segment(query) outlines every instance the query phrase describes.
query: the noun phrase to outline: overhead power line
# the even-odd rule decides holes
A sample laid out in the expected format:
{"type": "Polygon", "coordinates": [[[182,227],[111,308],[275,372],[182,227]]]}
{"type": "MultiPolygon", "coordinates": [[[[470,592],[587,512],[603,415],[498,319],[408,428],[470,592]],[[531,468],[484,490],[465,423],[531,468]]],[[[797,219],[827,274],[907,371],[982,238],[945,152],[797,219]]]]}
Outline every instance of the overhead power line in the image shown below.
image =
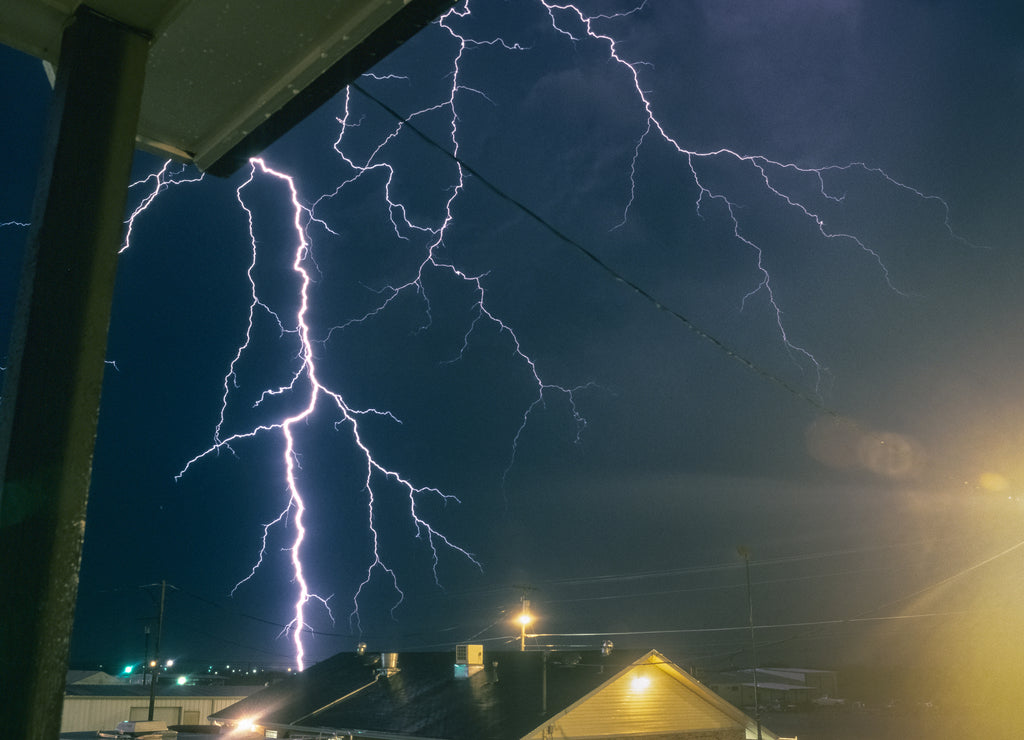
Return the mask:
{"type": "Polygon", "coordinates": [[[761,366],[696,324],[680,312],[668,306],[642,286],[622,274],[581,243],[557,227],[530,207],[504,190],[458,155],[450,151],[393,108],[366,90],[356,82],[349,85],[380,107],[427,144],[458,164],[463,170],[473,176],[485,187],[497,196],[512,205],[558,239],[576,250],[610,277],[628,288],[658,309],[682,323],[687,329],[731,359],[809,404],[830,417],[841,418],[840,414],[823,403],[820,399],[799,389],[761,366]]]}

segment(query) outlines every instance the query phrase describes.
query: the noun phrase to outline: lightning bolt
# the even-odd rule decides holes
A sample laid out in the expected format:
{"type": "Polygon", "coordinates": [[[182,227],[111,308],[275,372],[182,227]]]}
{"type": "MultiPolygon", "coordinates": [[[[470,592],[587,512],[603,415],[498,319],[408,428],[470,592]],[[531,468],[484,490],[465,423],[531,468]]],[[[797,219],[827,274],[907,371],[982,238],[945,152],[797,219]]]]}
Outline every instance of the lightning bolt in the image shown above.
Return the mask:
{"type": "Polygon", "coordinates": [[[830,228],[822,211],[797,195],[797,188],[786,189],[778,181],[778,174],[795,173],[811,184],[826,202],[840,203],[843,198],[829,193],[826,181],[829,175],[861,171],[922,200],[937,203],[943,211],[945,228],[951,238],[967,246],[974,246],[952,229],[949,205],[942,198],[921,191],[897,180],[881,169],[861,162],[813,167],[778,161],[761,154],[746,154],[727,148],[703,151],[687,148],[669,130],[657,114],[654,101],[641,82],[643,69],[651,66],[647,61],[629,59],[619,51],[620,42],[610,32],[598,30],[644,11],[648,5],[647,0],[623,12],[588,15],[580,5],[537,0],[545,8],[552,29],[577,45],[588,41],[604,49],[609,61],[625,72],[645,129],[635,142],[629,173],[629,193],[617,229],[627,224],[636,195],[640,155],[653,139],[660,140],[680,157],[691,177],[697,192],[694,206],[701,217],[715,203],[730,223],[734,238],[753,254],[757,283],[741,298],[741,308],[757,295],[765,295],[782,343],[797,363],[811,369],[817,393],[826,369],[808,349],[792,340],[765,261],[765,249],[759,241],[748,234],[738,214],[740,206],[730,195],[709,185],[703,171],[710,162],[732,161],[750,169],[769,194],[810,221],[822,238],[850,244],[872,259],[888,287],[900,295],[907,295],[895,283],[880,254],[856,235],[830,228]]]}
{"type": "MultiPolygon", "coordinates": [[[[513,354],[527,370],[534,389],[534,398],[524,409],[512,441],[510,455],[502,476],[503,483],[515,462],[519,441],[533,413],[556,394],[565,400],[576,429],[575,440],[580,440],[587,423],[577,404],[579,392],[596,387],[591,381],[574,387],[545,381],[513,328],[490,309],[487,303],[483,276],[469,274],[441,256],[449,230],[455,220],[455,206],[465,191],[467,174],[460,160],[459,99],[467,95],[491,100],[483,91],[463,83],[462,63],[468,51],[483,47],[499,47],[511,52],[526,51],[523,45],[496,37],[484,39],[472,38],[456,30],[453,21],[470,16],[469,2],[449,10],[437,22],[455,43],[449,74],[451,84],[440,99],[416,111],[384,132],[369,145],[353,144],[353,149],[369,150],[362,158],[348,150],[348,138],[361,126],[354,118],[351,87],[343,94],[343,113],[337,120],[339,132],[333,148],[353,174],[331,192],[318,199],[311,208],[314,212],[342,194],[345,189],[372,173],[379,172],[384,178],[383,196],[395,235],[402,240],[424,237],[423,256],[404,283],[386,285],[380,290],[381,300],[362,315],[330,330],[327,337],[354,324],[363,323],[378,315],[405,293],[413,293],[423,301],[427,328],[432,320],[429,294],[424,285],[424,274],[430,271],[444,274],[470,287],[474,296],[473,316],[463,337],[462,346],[450,363],[462,358],[474,333],[482,323],[489,324],[509,339],[513,354]],[[439,117],[443,122],[454,163],[450,193],[434,225],[416,221],[408,215],[410,209],[392,193],[397,168],[386,157],[389,147],[396,145],[408,125],[429,117],[439,117]]],[[[370,74],[366,78],[377,81],[408,81],[407,76],[395,74],[384,75],[370,74]]],[[[324,220],[317,218],[317,222],[333,233],[324,220]]]]}
{"type": "Polygon", "coordinates": [[[136,219],[148,210],[160,194],[173,187],[201,182],[205,176],[204,172],[194,176],[186,176],[189,168],[176,164],[167,159],[159,170],[138,181],[131,183],[128,189],[141,188],[147,185],[151,186],[150,191],[144,195],[125,221],[124,237],[119,253],[123,253],[130,248],[136,219]]]}
{"type": "MultiPolygon", "coordinates": [[[[528,55],[529,45],[495,35],[480,37],[459,29],[473,14],[468,0],[444,14],[430,30],[451,48],[443,92],[411,113],[383,125],[358,105],[359,85],[340,94],[333,151],[341,173],[322,194],[305,198],[298,178],[255,157],[234,194],[249,223],[248,315],[244,333],[223,377],[223,393],[210,444],[183,465],[177,479],[220,454],[264,436],[276,442],[283,474],[283,504],[262,527],[261,545],[249,573],[236,584],[232,593],[253,579],[270,555],[272,534],[286,530],[289,569],[296,593],[291,618],[285,630],[293,642],[298,669],[304,668],[311,607],[323,609],[332,620],[331,596],[320,595],[308,576],[303,558],[314,504],[301,468],[303,444],[298,433],[323,414],[346,439],[359,463],[370,551],[362,578],[352,595],[349,625],[361,631],[360,601],[370,584],[379,581],[393,592],[392,614],[406,598],[381,537],[381,499],[384,488],[401,491],[416,535],[430,553],[434,582],[440,586],[440,554],[446,550],[483,569],[477,557],[441,531],[421,511],[421,502],[458,503],[459,498],[436,487],[417,483],[368,441],[364,421],[371,418],[402,424],[391,411],[351,404],[324,370],[326,351],[352,329],[369,325],[415,301],[423,314],[420,333],[434,326],[433,281],[459,285],[469,297],[469,311],[447,363],[459,363],[485,326],[505,342],[509,356],[521,367],[532,391],[516,422],[502,481],[515,463],[521,438],[535,413],[557,398],[568,408],[578,442],[588,423],[579,406],[581,392],[597,387],[589,382],[571,386],[547,380],[523,338],[490,304],[487,275],[463,268],[450,256],[458,210],[472,175],[461,161],[463,110],[468,99],[494,103],[486,92],[465,82],[465,67],[479,49],[528,55]],[[335,212],[351,192],[353,200],[371,189],[387,214],[387,228],[413,257],[397,279],[368,289],[364,304],[341,321],[325,322],[310,293],[322,274],[314,255],[327,241],[345,238],[335,212]],[[440,144],[452,155],[445,164],[446,188],[432,209],[403,196],[403,147],[422,134],[419,127],[443,131],[440,144]],[[250,407],[263,417],[255,424],[236,423],[246,363],[269,328],[277,337],[279,357],[286,366],[279,380],[258,393],[250,407]],[[268,242],[258,237],[257,220],[268,191],[272,202],[289,214],[286,236],[268,242]],[[290,281],[269,287],[262,264],[283,248],[289,256],[290,281]]],[[[676,155],[694,185],[693,208],[700,217],[724,217],[736,242],[751,254],[756,280],[740,298],[741,309],[756,297],[764,299],[783,345],[800,368],[809,371],[816,389],[827,371],[822,363],[790,334],[766,261],[766,247],[743,222],[739,198],[710,177],[711,165],[723,162],[736,166],[784,208],[806,219],[823,239],[854,247],[874,262],[884,283],[902,294],[877,250],[859,236],[831,227],[825,208],[843,202],[830,188],[838,177],[856,171],[943,208],[946,228],[955,239],[946,202],[911,187],[864,163],[808,167],[725,148],[704,151],[685,147],[658,115],[654,99],[642,82],[648,62],[626,58],[613,31],[616,25],[648,10],[646,2],[618,13],[588,14],[578,5],[536,0],[556,36],[574,46],[594,44],[625,76],[642,131],[633,142],[620,219],[612,231],[628,223],[636,201],[642,153],[658,140],[676,155]],[[807,198],[807,182],[819,200],[807,198]]],[[[147,192],[128,218],[123,250],[130,246],[134,222],[168,189],[202,180],[169,163],[133,186],[147,192]]],[[[406,75],[375,72],[363,78],[366,84],[381,87],[410,84],[406,75]]]]}
{"type": "Polygon", "coordinates": [[[304,668],[303,633],[307,628],[306,606],[316,600],[329,610],[328,598],[312,592],[304,571],[302,549],[307,533],[305,522],[307,506],[298,473],[300,456],[295,429],[309,420],[322,404],[330,407],[336,416],[335,429],[346,429],[365,466],[364,491],[367,497],[367,524],[372,537],[372,557],[364,578],[353,596],[353,609],[350,617],[359,629],[359,598],[365,586],[379,573],[388,580],[397,595],[392,612],[405,598],[393,568],[389,566],[381,550],[376,514],[379,482],[387,481],[404,491],[417,537],[425,540],[432,558],[435,580],[438,584],[439,547],[455,551],[479,568],[483,567],[472,553],[456,544],[418,513],[417,500],[428,495],[446,502],[459,500],[435,487],[418,485],[400,472],[381,463],[362,436],[359,419],[370,414],[400,421],[388,411],[355,408],[320,379],[313,332],[309,323],[312,258],[306,228],[314,219],[312,211],[301,203],[294,178],[257,158],[250,161],[250,176],[236,189],[237,200],[248,218],[252,261],[248,272],[251,300],[246,333],[225,377],[223,402],[212,445],[188,461],[177,475],[179,479],[198,462],[243,441],[265,434],[279,435],[287,492],[287,503],[278,516],[264,526],[260,554],[249,575],[235,586],[235,590],[255,575],[267,552],[268,535],[273,527],[286,524],[294,530],[289,548],[292,573],[298,591],[293,618],[286,629],[291,632],[298,668],[304,668]],[[254,406],[260,406],[271,397],[289,395],[302,401],[297,410],[284,417],[237,432],[226,433],[224,429],[232,390],[238,385],[238,364],[252,345],[259,314],[271,317],[283,336],[295,343],[296,368],[284,384],[264,391],[254,406]],[[291,268],[299,280],[296,312],[286,320],[261,297],[254,274],[259,258],[259,243],[254,224],[256,216],[246,200],[246,191],[259,176],[286,186],[293,239],[291,268]]]}

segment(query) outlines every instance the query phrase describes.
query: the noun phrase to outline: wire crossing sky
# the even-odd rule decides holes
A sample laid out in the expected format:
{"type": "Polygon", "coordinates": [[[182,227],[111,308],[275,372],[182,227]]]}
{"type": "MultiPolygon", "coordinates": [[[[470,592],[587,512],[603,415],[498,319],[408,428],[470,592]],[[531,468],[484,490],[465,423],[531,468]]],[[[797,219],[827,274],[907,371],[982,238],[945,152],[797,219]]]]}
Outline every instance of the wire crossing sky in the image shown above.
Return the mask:
{"type": "MultiPolygon", "coordinates": [[[[410,292],[421,302],[426,332],[433,320],[430,293],[424,285],[424,272],[441,273],[469,287],[472,315],[457,354],[449,362],[457,362],[468,348],[479,323],[489,324],[509,339],[511,360],[524,364],[536,389],[511,442],[510,466],[514,463],[517,445],[533,411],[555,392],[566,396],[580,437],[587,422],[575,404],[580,389],[545,382],[512,327],[489,309],[483,275],[473,275],[441,256],[459,199],[466,187],[466,174],[459,158],[460,114],[467,96],[489,97],[486,90],[464,84],[463,66],[471,66],[475,49],[495,46],[511,54],[528,53],[526,40],[508,41],[501,34],[478,38],[458,29],[459,22],[473,15],[471,3],[464,3],[442,16],[437,25],[450,35],[456,50],[449,61],[451,85],[438,100],[377,133],[375,146],[350,141],[362,133],[349,92],[345,94],[334,149],[352,173],[334,189],[304,205],[300,198],[301,177],[272,169],[261,159],[253,159],[250,176],[237,188],[238,200],[248,220],[253,255],[249,270],[252,299],[244,338],[225,376],[223,401],[211,446],[187,462],[178,478],[199,461],[262,433],[279,434],[288,495],[284,509],[264,526],[256,566],[234,589],[256,576],[274,527],[290,528],[288,551],[296,594],[294,617],[288,625],[300,671],[306,662],[302,631],[307,627],[306,609],[311,600],[318,602],[330,613],[329,598],[311,591],[304,571],[303,544],[306,537],[306,505],[294,427],[307,421],[323,403],[335,406],[338,427],[345,427],[367,470],[363,487],[371,542],[369,564],[354,596],[349,620],[360,631],[359,596],[374,577],[384,578],[396,593],[392,611],[401,605],[403,590],[381,547],[377,509],[378,487],[385,483],[397,484],[409,499],[409,517],[428,548],[435,583],[440,586],[438,546],[452,550],[482,569],[481,563],[417,513],[417,500],[431,495],[448,504],[460,499],[435,487],[416,484],[380,461],[385,452],[372,450],[361,437],[359,419],[371,413],[401,423],[390,410],[352,408],[341,394],[325,386],[318,377],[318,349],[351,325],[368,323],[410,292]],[[337,236],[328,219],[319,216],[321,204],[343,198],[349,185],[375,175],[384,182],[380,195],[387,207],[388,221],[398,239],[421,244],[423,259],[409,274],[376,289],[379,298],[366,312],[325,329],[310,326],[310,289],[316,262],[310,231],[321,230],[337,236]],[[451,156],[450,182],[434,216],[414,220],[400,195],[392,192],[397,170],[408,165],[390,153],[389,144],[403,135],[408,124],[431,116],[444,121],[451,156]],[[232,433],[224,428],[234,390],[241,382],[237,368],[253,341],[259,313],[284,340],[283,356],[292,358],[297,368],[276,387],[267,387],[251,405],[258,408],[277,396],[293,396],[302,401],[296,411],[232,433]],[[292,211],[293,271],[299,276],[289,306],[278,308],[265,302],[253,276],[261,261],[255,219],[243,193],[259,176],[284,183],[282,212],[292,211]]],[[[805,183],[799,182],[787,189],[775,184],[788,169],[811,181],[818,201],[841,203],[842,198],[831,193],[825,179],[855,168],[872,174],[881,183],[939,203],[949,228],[947,204],[862,163],[808,167],[726,149],[703,151],[687,149],[669,134],[642,86],[641,73],[647,62],[621,57],[614,29],[645,9],[643,5],[618,13],[589,15],[578,6],[541,3],[551,19],[551,31],[572,45],[593,44],[624,72],[624,92],[644,129],[635,142],[627,178],[629,190],[617,228],[627,224],[637,188],[638,162],[649,137],[659,139],[679,156],[679,167],[690,172],[696,194],[692,205],[699,216],[724,218],[736,241],[748,249],[759,279],[741,298],[741,305],[763,293],[777,328],[778,338],[796,362],[808,366],[816,392],[824,369],[812,353],[789,337],[760,244],[745,233],[737,205],[723,189],[712,189],[702,176],[705,160],[732,160],[750,169],[745,176],[761,180],[767,192],[808,219],[825,239],[845,240],[877,264],[881,279],[896,290],[878,253],[856,236],[833,230],[819,212],[821,205],[808,205],[805,183]]],[[[370,73],[368,82],[409,82],[408,75],[370,73]]],[[[156,189],[196,179],[166,179],[167,165],[155,175],[156,189]]],[[[156,200],[148,196],[129,221],[129,240],[131,222],[156,200]]]]}
{"type": "MultiPolygon", "coordinates": [[[[829,624],[895,602],[1018,543],[1017,375],[1021,344],[992,318],[1015,311],[1020,224],[1012,166],[1023,158],[1010,122],[1020,117],[1019,50],[992,17],[913,3],[895,10],[852,0],[826,4],[476,2],[459,4],[227,182],[140,155],[126,222],[86,545],[77,644],[137,652],[132,625],[102,626],[88,589],[166,579],[283,628],[247,639],[249,647],[274,645],[299,669],[360,639],[418,646],[511,634],[501,615],[520,597],[515,584],[548,584],[532,599],[545,620],[540,633],[698,634],[745,624],[736,545],[748,545],[773,597],[764,624],[829,624]],[[161,532],[147,557],[123,563],[124,536],[161,532]],[[630,591],[631,573],[711,579],[630,591]],[[812,569],[822,552],[844,554],[825,574],[812,569]],[[889,552],[902,564],[887,569],[872,559],[889,552]],[[781,578],[783,562],[810,570],[781,578]]],[[[0,205],[3,238],[22,231],[26,213],[0,205]]],[[[914,602],[906,614],[955,612],[914,602]]]]}

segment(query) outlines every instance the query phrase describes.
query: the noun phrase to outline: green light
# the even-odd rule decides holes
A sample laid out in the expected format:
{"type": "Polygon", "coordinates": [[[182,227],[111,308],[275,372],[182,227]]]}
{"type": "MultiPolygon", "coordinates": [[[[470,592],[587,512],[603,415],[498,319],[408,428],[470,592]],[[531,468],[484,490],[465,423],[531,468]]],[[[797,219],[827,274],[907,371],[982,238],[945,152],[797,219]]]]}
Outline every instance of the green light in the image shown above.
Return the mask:
{"type": "Polygon", "coordinates": [[[126,665],[123,670],[124,675],[125,674],[130,674],[134,671],[134,666],[132,665],[126,665]]]}
{"type": "Polygon", "coordinates": [[[185,676],[179,676],[177,679],[177,684],[180,685],[185,685],[187,682],[187,677],[185,676]]]}

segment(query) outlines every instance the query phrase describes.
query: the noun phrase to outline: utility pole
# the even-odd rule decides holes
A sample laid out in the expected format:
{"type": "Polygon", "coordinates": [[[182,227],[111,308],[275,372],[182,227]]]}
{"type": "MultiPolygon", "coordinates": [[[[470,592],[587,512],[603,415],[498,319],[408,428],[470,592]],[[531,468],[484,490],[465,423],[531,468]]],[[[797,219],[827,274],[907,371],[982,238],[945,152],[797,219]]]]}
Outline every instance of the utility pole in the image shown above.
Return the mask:
{"type": "Polygon", "coordinates": [[[530,601],[526,598],[525,593],[521,599],[522,606],[522,610],[518,619],[521,628],[520,643],[520,647],[521,653],[525,651],[525,634],[526,626],[532,621],[532,617],[529,612],[530,601]]]}
{"type": "Polygon", "coordinates": [[[155,648],[155,656],[150,665],[152,672],[150,683],[150,692],[148,718],[151,722],[154,718],[155,696],[160,660],[160,651],[164,613],[166,589],[166,581],[162,579],[161,583],[160,604],[157,633],[155,648]]]}
{"type": "Polygon", "coordinates": [[[146,676],[149,670],[149,648],[151,629],[149,624],[146,624],[144,628],[145,640],[145,646],[143,668],[143,685],[146,685],[146,676]]]}
{"type": "Polygon", "coordinates": [[[541,712],[545,717],[547,714],[547,671],[548,655],[549,651],[545,649],[542,653],[542,701],[541,712]]]}
{"type": "Polygon", "coordinates": [[[758,674],[758,661],[754,627],[750,573],[750,553],[747,547],[740,545],[737,550],[740,556],[744,559],[745,567],[748,614],[748,621],[753,664],[755,717],[757,728],[757,740],[762,740],[762,729],[760,717],[758,674]]]}
{"type": "Polygon", "coordinates": [[[526,595],[530,591],[536,590],[536,588],[525,584],[515,584],[515,587],[522,589],[521,602],[521,611],[519,615],[516,619],[520,626],[520,651],[525,653],[525,647],[526,627],[534,620],[529,611],[530,602],[526,595]]]}

